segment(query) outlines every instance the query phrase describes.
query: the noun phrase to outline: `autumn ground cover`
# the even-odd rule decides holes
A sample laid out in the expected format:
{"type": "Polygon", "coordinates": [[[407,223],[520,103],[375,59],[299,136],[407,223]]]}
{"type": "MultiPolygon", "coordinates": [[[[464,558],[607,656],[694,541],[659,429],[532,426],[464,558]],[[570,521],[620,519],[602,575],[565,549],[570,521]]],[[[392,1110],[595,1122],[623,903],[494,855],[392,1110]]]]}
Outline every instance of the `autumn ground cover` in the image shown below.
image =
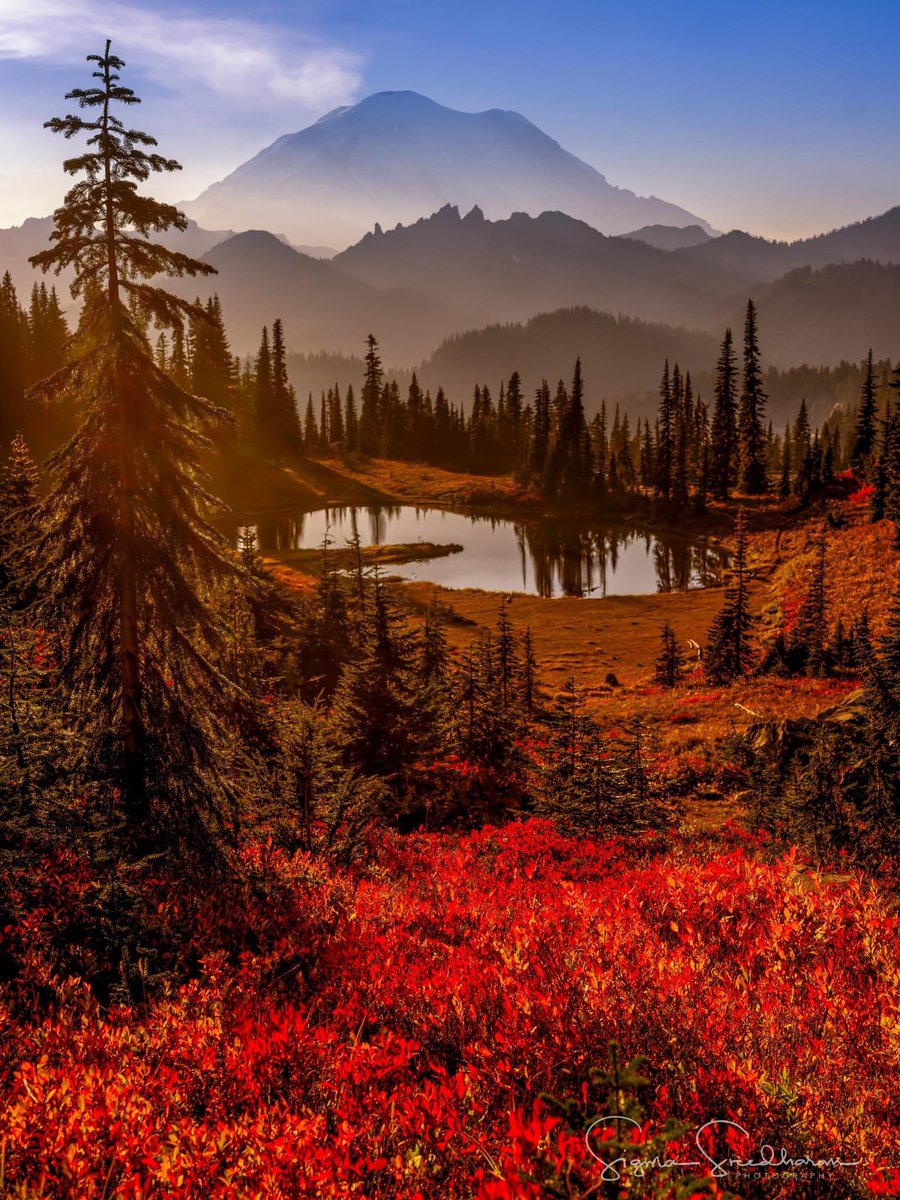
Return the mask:
{"type": "Polygon", "coordinates": [[[591,841],[563,837],[548,824],[535,821],[469,834],[376,835],[357,865],[346,870],[260,846],[243,854],[237,879],[215,898],[189,897],[162,878],[140,884],[155,904],[157,933],[134,968],[144,972],[149,1002],[100,1012],[88,986],[51,975],[49,947],[70,946],[73,970],[90,979],[91,945],[75,936],[102,901],[85,866],[65,857],[18,882],[21,920],[3,931],[3,952],[22,964],[1,1011],[0,1190],[25,1197],[368,1197],[372,1200],[710,1195],[842,1197],[890,1192],[890,1175],[877,1169],[899,1158],[890,1100],[898,1072],[898,919],[889,897],[855,874],[829,884],[793,854],[779,856],[733,827],[713,837],[591,841]],[[651,1148],[700,1167],[617,1171],[591,1123],[607,1111],[609,1085],[591,1072],[606,1065],[612,1040],[624,1058],[647,1055],[643,1087],[620,1083],[620,1096],[642,1106],[627,1158],[649,1158],[651,1148]],[[712,1167],[727,1157],[758,1161],[764,1142],[794,1162],[771,1170],[712,1167]],[[710,1121],[735,1122],[709,1126],[698,1147],[691,1131],[666,1144],[651,1141],[669,1117],[694,1130],[710,1121]],[[800,1159],[837,1159],[855,1166],[811,1168],[800,1159]],[[157,991],[153,976],[164,968],[174,981],[157,991]]]}
{"type": "MultiPolygon", "coordinates": [[[[349,866],[259,843],[237,857],[221,886],[198,893],[145,865],[101,882],[84,862],[66,853],[16,877],[0,942],[0,1194],[30,1200],[168,1197],[366,1197],[370,1200],[535,1200],[546,1197],[718,1196],[824,1198],[900,1194],[900,1147],[893,1106],[900,1061],[900,927],[895,894],[842,859],[814,866],[729,822],[743,785],[723,751],[729,737],[758,721],[814,715],[858,686],[851,672],[824,680],[751,675],[725,686],[713,685],[695,658],[677,688],[661,688],[652,679],[661,625],[668,621],[682,645],[702,641],[723,599],[721,589],[590,601],[515,596],[508,610],[514,627],[532,629],[544,704],[573,676],[582,707],[610,738],[641,717],[649,765],[685,806],[681,829],[631,838],[579,839],[536,819],[470,833],[371,834],[349,866]],[[97,967],[110,956],[104,930],[132,906],[143,915],[128,962],[119,963],[132,995],[105,988],[97,967]],[[609,1112],[630,1113],[636,1124],[599,1123],[609,1112]]],[[[821,513],[794,516],[781,527],[757,513],[753,536],[753,604],[767,630],[776,630],[802,589],[821,513]]],[[[828,539],[837,616],[867,606],[878,631],[895,577],[883,568],[889,529],[858,520],[848,500],[828,539]]],[[[446,635],[457,653],[496,624],[499,596],[396,583],[392,593],[415,617],[439,594],[450,610],[446,635]]],[[[315,576],[282,562],[278,578],[308,592],[315,576]]],[[[328,467],[316,481],[323,495],[336,489],[328,467]]]]}

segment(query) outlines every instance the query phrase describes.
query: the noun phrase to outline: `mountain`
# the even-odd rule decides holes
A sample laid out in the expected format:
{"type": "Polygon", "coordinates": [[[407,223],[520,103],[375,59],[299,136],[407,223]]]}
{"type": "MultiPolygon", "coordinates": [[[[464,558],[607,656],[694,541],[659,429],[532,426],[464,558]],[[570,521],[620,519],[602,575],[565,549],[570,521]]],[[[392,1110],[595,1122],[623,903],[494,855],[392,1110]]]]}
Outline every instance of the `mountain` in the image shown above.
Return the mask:
{"type": "Polygon", "coordinates": [[[895,207],[881,215],[823,234],[789,243],[774,242],[737,230],[675,253],[686,261],[722,268],[744,284],[774,280],[791,271],[804,267],[822,268],[830,265],[851,263],[865,259],[884,264],[900,264],[900,207],[895,207]]]}
{"type": "MultiPolygon", "coordinates": [[[[759,338],[767,362],[782,367],[804,363],[835,365],[842,361],[857,362],[872,348],[876,359],[896,359],[900,348],[900,266],[861,261],[826,266],[819,270],[803,266],[774,282],[753,289],[759,312],[759,338]]],[[[743,324],[743,312],[736,305],[730,319],[736,332],[743,324]]]]}
{"type": "Polygon", "coordinates": [[[589,412],[598,411],[603,397],[613,403],[622,397],[656,388],[665,358],[696,372],[714,366],[719,341],[712,334],[646,322],[580,307],[541,314],[522,324],[495,325],[448,339],[416,370],[421,384],[433,390],[442,385],[451,398],[467,400],[476,382],[489,385],[495,393],[500,381],[518,369],[528,399],[546,377],[554,390],[558,379],[570,380],[575,359],[581,357],[586,390],[585,403],[589,412]]]}
{"type": "Polygon", "coordinates": [[[447,333],[500,321],[523,321],[542,311],[582,305],[654,321],[706,326],[718,316],[724,302],[740,285],[732,272],[713,263],[681,258],[640,241],[605,236],[586,223],[559,212],[545,212],[535,218],[519,212],[504,220],[489,221],[477,206],[463,218],[455,206],[448,205],[430,217],[384,233],[379,228],[333,259],[331,264],[369,287],[412,289],[462,314],[465,323],[447,333]]]}
{"type": "Polygon", "coordinates": [[[711,235],[700,224],[680,227],[659,224],[646,226],[632,232],[620,235],[621,237],[644,242],[659,249],[670,251],[704,244],[711,240],[711,235]]]}
{"type": "MultiPolygon", "coordinates": [[[[359,355],[369,332],[377,334],[387,362],[408,367],[428,361],[442,343],[459,335],[474,334],[464,347],[480,354],[476,332],[499,323],[526,325],[537,315],[581,308],[720,337],[726,323],[739,332],[748,295],[757,300],[765,361],[783,368],[805,362],[835,365],[842,359],[856,361],[872,346],[878,356],[896,355],[900,313],[900,208],[849,228],[788,245],[734,232],[685,249],[663,250],[635,238],[605,236],[584,222],[555,211],[491,221],[476,207],[464,217],[450,204],[429,217],[387,232],[377,229],[328,262],[299,252],[281,238],[260,230],[231,235],[196,225],[165,240],[187,253],[203,255],[220,273],[207,279],[173,281],[171,286],[187,297],[219,293],[234,351],[241,354],[256,352],[262,325],[283,318],[289,350],[359,355]],[[884,261],[854,260],[865,252],[884,261]]],[[[35,278],[26,257],[46,244],[52,221],[44,218],[0,233],[0,271],[11,268],[23,303],[35,278]]],[[[600,363],[597,383],[610,395],[632,383],[620,375],[618,350],[610,349],[607,378],[600,363]]],[[[561,347],[548,356],[545,371],[562,373],[575,345],[561,323],[555,326],[561,347]]],[[[483,368],[508,373],[514,365],[486,359],[483,368]]],[[[608,337],[625,345],[629,326],[620,326],[608,337]]],[[[481,359],[475,359],[466,391],[482,370],[481,359]]],[[[699,371],[703,359],[685,358],[699,371]]]]}
{"type": "MultiPolygon", "coordinates": [[[[72,278],[71,271],[64,271],[60,277],[48,276],[34,270],[27,261],[29,257],[49,246],[54,224],[53,217],[25,219],[22,225],[0,229],[0,277],[9,270],[21,303],[27,304],[33,284],[42,280],[56,286],[62,304],[71,308],[68,286],[72,278]]],[[[189,219],[186,231],[170,230],[158,238],[161,242],[171,248],[192,257],[201,257],[217,244],[234,235],[230,230],[215,231],[201,228],[189,219]]]]}
{"type": "MultiPolygon", "coordinates": [[[[561,213],[515,214],[506,221],[488,222],[477,208],[464,217],[450,205],[430,217],[393,231],[372,233],[328,262],[304,256],[271,234],[252,230],[221,242],[203,257],[220,272],[214,277],[177,284],[185,295],[219,293],[234,350],[244,353],[256,350],[261,327],[281,315],[291,350],[359,354],[368,332],[376,333],[388,362],[409,365],[426,362],[441,343],[467,334],[463,346],[474,355],[467,388],[491,364],[478,358],[478,332],[501,323],[525,325],[538,314],[577,309],[636,318],[640,322],[670,326],[686,337],[720,335],[727,323],[739,332],[748,295],[752,295],[759,306],[761,340],[766,361],[781,368],[806,362],[828,365],[860,358],[871,343],[877,355],[895,354],[900,317],[900,267],[865,261],[795,269],[771,281],[748,280],[743,266],[691,257],[688,251],[663,251],[640,241],[605,235],[561,213]]],[[[561,344],[543,369],[552,374],[577,353],[588,354],[592,327],[568,318],[576,332],[570,336],[563,319],[554,326],[561,344]]],[[[648,386],[621,375],[618,351],[610,352],[608,390],[648,386]]],[[[631,326],[603,327],[603,337],[624,345],[631,326]]],[[[781,253],[777,243],[763,243],[771,254],[781,253]]],[[[692,360],[697,371],[706,365],[699,354],[692,360]]],[[[821,254],[826,240],[812,239],[821,254]]]]}
{"type": "Polygon", "coordinates": [[[569,152],[518,113],[495,109],[478,113],[459,113],[412,91],[380,92],[353,106],[337,109],[304,130],[283,136],[183,208],[200,224],[238,228],[261,227],[285,233],[293,243],[348,246],[378,222],[385,227],[409,222],[450,202],[465,211],[478,204],[490,218],[505,218],[518,209],[535,215],[556,208],[613,235],[646,224],[682,226],[706,222],[676,205],[613,186],[599,172],[569,152]]]}
{"type": "Polygon", "coordinates": [[[435,299],[397,287],[374,288],[350,278],[329,262],[304,255],[270,233],[254,230],[232,236],[202,256],[219,273],[210,277],[173,282],[172,287],[188,297],[219,295],[233,349],[240,354],[257,351],[262,327],[281,317],[290,348],[335,351],[358,351],[374,329],[400,362],[413,362],[440,341],[449,330],[459,328],[460,316],[435,299]]]}

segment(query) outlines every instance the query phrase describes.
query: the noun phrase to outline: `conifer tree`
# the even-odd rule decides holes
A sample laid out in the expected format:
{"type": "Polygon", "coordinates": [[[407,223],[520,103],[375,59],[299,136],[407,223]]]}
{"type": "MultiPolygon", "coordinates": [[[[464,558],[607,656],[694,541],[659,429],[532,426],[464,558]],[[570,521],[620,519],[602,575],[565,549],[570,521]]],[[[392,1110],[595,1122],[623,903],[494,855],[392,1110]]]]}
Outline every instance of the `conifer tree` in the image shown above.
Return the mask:
{"type": "Polygon", "coordinates": [[[738,417],[739,485],[745,493],[753,495],[766,492],[768,486],[767,475],[767,446],[765,430],[763,424],[763,414],[767,397],[763,389],[756,319],[756,310],[752,300],[748,300],[744,334],[743,365],[743,378],[738,417]]]}
{"type": "Polygon", "coordinates": [[[35,514],[40,478],[40,474],[22,434],[17,434],[12,441],[7,462],[0,478],[0,590],[5,591],[9,606],[19,606],[23,553],[28,544],[36,537],[38,530],[35,514]]]}
{"type": "Polygon", "coordinates": [[[30,260],[44,270],[74,269],[73,295],[85,299],[77,353],[43,390],[50,399],[69,399],[78,405],[82,420],[75,437],[51,459],[53,485],[39,512],[41,531],[29,560],[44,619],[65,635],[64,669],[77,718],[88,732],[91,771],[117,783],[130,829],[140,838],[202,840],[201,813],[232,790],[216,763],[218,716],[234,697],[228,681],[214,665],[222,631],[206,599],[217,580],[239,569],[204,516],[210,502],[200,483],[197,452],[205,440],[200,430],[225,415],[206,400],[190,395],[157,368],[143,330],[150,320],[165,329],[184,319],[207,319],[196,307],[149,281],[155,276],[209,274],[214,269],[153,241],[152,233],[187,227],[182,213],[137,191],[153,172],[173,172],[179,165],[154,151],[154,138],[125,126],[114,110],[140,101],[119,79],[123,63],[106,44],[104,53],[89,56],[97,83],[68,93],[93,119],[75,113],[49,121],[46,126],[68,138],[87,133],[88,149],[64,163],[68,174],[80,176],[55,214],[54,245],[30,260]]]}
{"type": "Polygon", "coordinates": [[[425,687],[442,687],[448,682],[450,670],[450,661],[445,629],[445,610],[439,601],[433,600],[427,611],[422,635],[420,673],[421,684],[425,687]]]}
{"type": "Polygon", "coordinates": [[[684,412],[679,412],[676,420],[675,443],[675,449],[672,472],[672,500],[679,509],[687,506],[689,495],[689,426],[684,412]]]}
{"type": "Polygon", "coordinates": [[[515,706],[515,701],[518,694],[518,682],[521,671],[518,642],[509,618],[508,601],[501,604],[497,625],[496,651],[498,684],[500,705],[504,714],[509,713],[511,706],[515,706]]]}
{"type": "Polygon", "coordinates": [[[891,445],[894,434],[894,417],[890,400],[888,399],[882,421],[882,436],[873,474],[873,489],[869,509],[870,518],[874,523],[883,519],[887,512],[890,490],[891,445]]]}
{"type": "Polygon", "coordinates": [[[382,433],[381,422],[381,400],[384,377],[381,361],[378,352],[378,343],[374,335],[370,334],[367,339],[367,352],[365,360],[365,378],[361,398],[361,410],[359,422],[359,449],[362,454],[372,456],[379,453],[382,433]]]}
{"type": "Polygon", "coordinates": [[[60,305],[55,286],[49,292],[44,282],[34,285],[28,317],[29,350],[28,357],[28,383],[32,384],[51,375],[63,366],[69,337],[69,329],[60,305]]]}
{"type": "Polygon", "coordinates": [[[23,436],[19,433],[12,439],[8,458],[2,477],[2,498],[4,511],[20,513],[33,507],[37,503],[40,474],[23,436]]]}
{"type": "Polygon", "coordinates": [[[333,709],[336,725],[340,731],[347,763],[368,774],[378,776],[398,796],[405,791],[407,773],[415,758],[419,742],[427,733],[418,719],[414,681],[411,671],[415,663],[412,645],[387,597],[383,581],[376,569],[361,632],[360,656],[346,665],[334,699],[333,709]]]}
{"type": "Polygon", "coordinates": [[[656,490],[658,497],[669,501],[672,489],[673,447],[674,423],[674,401],[668,359],[666,359],[659,391],[659,413],[658,417],[655,460],[656,466],[656,490]]]}
{"type": "Polygon", "coordinates": [[[876,434],[877,394],[878,389],[875,377],[873,353],[870,347],[867,356],[857,415],[854,441],[851,459],[852,466],[858,470],[864,470],[875,447],[876,434]]]}
{"type": "Polygon", "coordinates": [[[507,447],[506,467],[515,470],[521,468],[524,442],[523,435],[523,396],[521,388],[521,377],[517,371],[512,371],[508,381],[505,398],[506,428],[505,443],[507,447]]]}
{"type": "Polygon", "coordinates": [[[736,476],[737,436],[737,375],[731,328],[725,330],[717,365],[713,415],[711,429],[711,446],[710,483],[713,494],[719,500],[727,499],[736,476]]]}
{"type": "Polygon", "coordinates": [[[6,445],[20,427],[31,432],[24,401],[26,380],[27,346],[27,319],[19,304],[15,288],[10,273],[6,271],[0,284],[0,396],[4,397],[0,408],[0,440],[6,445]]]}
{"type": "Polygon", "coordinates": [[[349,385],[345,398],[345,409],[344,422],[345,446],[348,453],[355,453],[359,447],[358,440],[359,436],[358,427],[358,419],[354,391],[352,385],[349,385]]]}
{"type": "Polygon", "coordinates": [[[656,471],[653,441],[649,420],[645,420],[643,438],[641,442],[640,457],[640,480],[642,487],[648,488],[654,487],[656,471]]]}
{"type": "Polygon", "coordinates": [[[272,367],[268,328],[263,326],[260,345],[254,364],[254,418],[258,445],[267,450],[272,449],[276,436],[276,424],[272,367]]]}
{"type": "Polygon", "coordinates": [[[355,636],[352,626],[345,580],[337,569],[331,549],[333,540],[327,530],[321,545],[321,559],[319,583],[313,595],[302,607],[295,653],[294,672],[301,695],[310,702],[330,699],[352,654],[355,636]]]}
{"type": "Polygon", "coordinates": [[[537,481],[542,479],[548,459],[550,434],[550,394],[548,382],[545,378],[536,392],[529,464],[529,473],[532,479],[537,481]]]}
{"type": "Polygon", "coordinates": [[[708,646],[705,658],[707,673],[718,682],[727,682],[746,673],[751,667],[753,658],[750,640],[750,632],[753,620],[749,608],[746,523],[743,511],[739,511],[735,523],[736,548],[732,568],[732,582],[726,590],[723,606],[708,635],[708,646]]]}
{"type": "Polygon", "coordinates": [[[328,411],[326,405],[326,397],[323,389],[320,396],[319,437],[319,444],[321,449],[325,450],[329,441],[328,411]]]}
{"type": "Polygon", "coordinates": [[[793,457],[798,463],[804,460],[811,447],[811,431],[806,400],[804,396],[801,400],[793,430],[793,444],[794,450],[793,457]]]}
{"type": "Polygon", "coordinates": [[[527,714],[532,714],[534,709],[536,690],[536,677],[537,665],[534,650],[531,627],[527,627],[522,637],[522,703],[527,714]]]}
{"type": "Polygon", "coordinates": [[[827,606],[826,561],[827,544],[824,529],[817,538],[815,557],[811,572],[809,586],[797,614],[797,621],[793,642],[802,660],[805,673],[812,676],[825,675],[827,667],[827,606]]]}
{"type": "Polygon", "coordinates": [[[179,315],[172,329],[172,346],[168,364],[168,375],[177,386],[183,390],[188,390],[190,386],[190,374],[185,339],[183,322],[179,315]]]}
{"type": "Polygon", "coordinates": [[[196,393],[222,408],[233,412],[237,380],[224,323],[223,315],[218,295],[213,295],[201,309],[198,305],[189,315],[190,338],[192,347],[190,362],[191,389],[196,393]]]}
{"type": "Polygon", "coordinates": [[[654,676],[655,682],[661,686],[668,688],[674,688],[683,676],[684,658],[671,626],[666,622],[663,626],[661,632],[661,650],[656,662],[654,676]]]}
{"type": "Polygon", "coordinates": [[[701,515],[707,511],[707,497],[709,490],[710,464],[710,451],[708,439],[703,439],[694,498],[694,511],[696,515],[701,515]]]}
{"type": "Polygon", "coordinates": [[[319,448],[319,431],[316,419],[312,396],[311,392],[308,397],[303,426],[303,439],[304,451],[307,456],[314,454],[319,448]]]}
{"type": "Polygon", "coordinates": [[[885,486],[885,517],[894,522],[896,531],[895,538],[895,548],[900,549],[900,363],[893,371],[888,385],[894,395],[894,402],[891,406],[892,413],[890,427],[885,429],[885,442],[884,449],[886,481],[885,486]]]}
{"type": "Polygon", "coordinates": [[[272,349],[271,364],[272,400],[274,423],[273,432],[277,438],[277,445],[288,455],[298,453],[300,449],[301,436],[294,389],[289,383],[286,366],[286,352],[282,320],[276,318],[272,327],[272,349]]]}
{"type": "Polygon", "coordinates": [[[329,405],[328,421],[330,440],[343,443],[345,437],[342,400],[339,386],[336,382],[334,387],[329,393],[328,401],[329,405]]]}
{"type": "Polygon", "coordinates": [[[590,460],[590,445],[584,413],[584,393],[580,357],[574,367],[572,387],[560,412],[560,423],[548,470],[555,483],[555,493],[571,500],[586,497],[590,486],[592,474],[592,464],[590,460]]]}
{"type": "Polygon", "coordinates": [[[791,431],[789,422],[785,428],[785,432],[782,447],[782,464],[779,494],[782,500],[787,499],[791,493],[791,431]]]}
{"type": "Polygon", "coordinates": [[[298,702],[290,701],[281,705],[279,711],[280,775],[279,802],[276,821],[283,826],[292,820],[293,825],[282,838],[288,850],[300,849],[308,853],[327,855],[330,861],[346,866],[360,852],[365,831],[385,812],[385,798],[383,784],[343,765],[340,733],[321,711],[298,702]]]}
{"type": "Polygon", "coordinates": [[[600,499],[607,491],[607,468],[609,452],[609,444],[607,434],[607,420],[606,401],[602,400],[599,412],[595,415],[592,425],[593,447],[593,455],[595,466],[593,485],[593,492],[595,499],[600,499]]]}

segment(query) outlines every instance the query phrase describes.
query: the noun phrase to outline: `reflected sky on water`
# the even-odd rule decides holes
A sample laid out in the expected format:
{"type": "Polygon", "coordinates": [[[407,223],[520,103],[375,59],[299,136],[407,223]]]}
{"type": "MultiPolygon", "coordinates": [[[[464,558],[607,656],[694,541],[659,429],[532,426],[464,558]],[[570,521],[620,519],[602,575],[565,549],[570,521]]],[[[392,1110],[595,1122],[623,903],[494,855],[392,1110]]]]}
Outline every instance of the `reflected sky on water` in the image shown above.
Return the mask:
{"type": "MultiPolygon", "coordinates": [[[[547,597],[563,595],[597,597],[619,594],[645,594],[699,587],[715,582],[727,559],[724,552],[707,544],[669,536],[634,525],[610,525],[576,518],[538,517],[522,521],[412,506],[334,507],[310,512],[284,511],[255,518],[259,551],[271,555],[320,546],[327,530],[336,548],[344,546],[357,528],[364,546],[424,543],[463,545],[462,551],[448,556],[385,567],[388,574],[436,583],[450,588],[476,588],[500,592],[520,592],[547,597]]],[[[240,526],[229,531],[235,544],[240,526]]]]}

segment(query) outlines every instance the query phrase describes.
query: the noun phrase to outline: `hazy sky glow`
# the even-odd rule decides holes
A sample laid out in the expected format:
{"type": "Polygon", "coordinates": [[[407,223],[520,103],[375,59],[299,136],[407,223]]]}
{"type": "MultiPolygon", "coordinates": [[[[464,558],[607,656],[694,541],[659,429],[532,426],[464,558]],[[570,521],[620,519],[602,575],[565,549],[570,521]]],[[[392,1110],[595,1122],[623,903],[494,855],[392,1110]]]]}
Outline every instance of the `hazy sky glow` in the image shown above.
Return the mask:
{"type": "Polygon", "coordinates": [[[798,237],[871,215],[900,203],[900,77],[895,62],[900,20],[899,0],[737,0],[684,0],[559,0],[557,4],[506,0],[461,0],[442,6],[415,0],[277,0],[253,5],[224,0],[177,4],[161,0],[0,0],[0,135],[4,176],[0,194],[0,227],[49,212],[63,196],[62,141],[40,128],[45,118],[65,111],[64,91],[88,81],[84,54],[100,49],[107,34],[128,64],[126,79],[145,99],[139,123],[158,137],[163,151],[181,159],[186,170],[156,190],[170,199],[190,198],[276,137],[304,126],[329,109],[378,90],[411,88],[449,106],[471,111],[495,107],[518,110],[618,184],[681,204],[723,229],[738,227],[771,236],[798,237]]]}

